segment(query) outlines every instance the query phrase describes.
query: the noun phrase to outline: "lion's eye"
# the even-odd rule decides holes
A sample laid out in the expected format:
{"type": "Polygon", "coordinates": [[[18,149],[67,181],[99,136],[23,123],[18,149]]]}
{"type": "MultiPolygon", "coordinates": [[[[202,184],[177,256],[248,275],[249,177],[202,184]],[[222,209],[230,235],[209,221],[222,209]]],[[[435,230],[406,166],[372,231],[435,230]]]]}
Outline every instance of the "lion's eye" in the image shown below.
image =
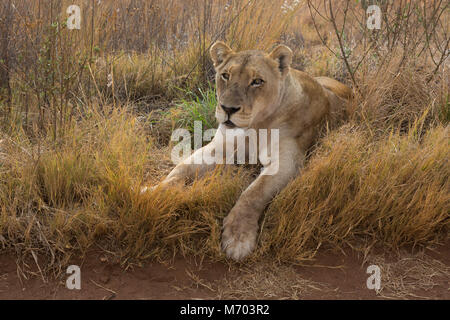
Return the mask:
{"type": "Polygon", "coordinates": [[[261,86],[264,82],[264,80],[260,79],[254,79],[251,84],[251,86],[256,87],[257,87],[261,86]]]}
{"type": "Polygon", "coordinates": [[[222,73],[221,76],[224,80],[229,80],[229,74],[227,73],[222,73]]]}

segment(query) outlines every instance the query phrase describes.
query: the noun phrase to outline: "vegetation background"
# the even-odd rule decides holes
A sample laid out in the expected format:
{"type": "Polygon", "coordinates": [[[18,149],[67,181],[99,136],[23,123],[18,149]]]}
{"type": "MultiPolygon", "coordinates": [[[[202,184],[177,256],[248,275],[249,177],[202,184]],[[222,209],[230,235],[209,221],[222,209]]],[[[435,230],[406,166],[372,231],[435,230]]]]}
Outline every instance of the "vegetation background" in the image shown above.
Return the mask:
{"type": "Polygon", "coordinates": [[[311,152],[305,169],[270,204],[263,218],[258,248],[247,263],[276,258],[279,262],[299,263],[312,259],[320,248],[342,249],[350,246],[366,255],[377,246],[394,252],[402,247],[435,244],[448,240],[450,202],[449,89],[449,5],[447,1],[269,0],[60,0],[2,0],[0,9],[0,250],[14,252],[21,270],[29,270],[34,263],[42,274],[60,273],[71,257],[83,255],[91,249],[102,250],[127,266],[149,260],[167,261],[177,254],[226,261],[220,249],[221,222],[252,177],[253,169],[220,167],[210,176],[191,185],[139,195],[139,186],[158,182],[170,169],[170,134],[176,127],[192,128],[195,120],[202,121],[204,129],[214,127],[215,92],[213,67],[208,55],[209,47],[217,40],[225,40],[234,50],[254,49],[269,50],[281,42],[290,46],[295,54],[293,67],[315,76],[324,75],[338,79],[354,88],[355,98],[347,105],[348,119],[341,128],[325,128],[320,140],[311,152]],[[367,6],[376,3],[382,10],[381,30],[367,28],[367,6]],[[67,8],[74,4],[81,8],[81,29],[71,31],[67,26],[67,8]]]}

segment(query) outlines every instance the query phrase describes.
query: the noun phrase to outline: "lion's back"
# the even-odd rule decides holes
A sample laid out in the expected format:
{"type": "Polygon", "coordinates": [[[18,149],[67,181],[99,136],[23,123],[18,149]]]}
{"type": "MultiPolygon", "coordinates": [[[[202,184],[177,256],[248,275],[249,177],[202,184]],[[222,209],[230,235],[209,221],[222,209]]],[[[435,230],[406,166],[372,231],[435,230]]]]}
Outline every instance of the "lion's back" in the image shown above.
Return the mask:
{"type": "Polygon", "coordinates": [[[339,97],[343,99],[347,100],[351,98],[353,94],[351,88],[340,82],[331,78],[323,76],[319,77],[315,77],[314,79],[325,88],[331,91],[339,97]]]}

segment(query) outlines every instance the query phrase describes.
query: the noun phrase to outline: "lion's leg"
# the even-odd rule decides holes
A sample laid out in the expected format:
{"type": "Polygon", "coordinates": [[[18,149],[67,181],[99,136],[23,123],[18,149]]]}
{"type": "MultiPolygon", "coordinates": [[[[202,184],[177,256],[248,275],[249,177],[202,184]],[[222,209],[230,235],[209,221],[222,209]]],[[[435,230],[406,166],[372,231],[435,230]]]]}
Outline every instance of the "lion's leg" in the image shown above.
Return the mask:
{"type": "MultiPolygon", "coordinates": [[[[205,173],[212,171],[216,167],[217,163],[218,157],[222,159],[221,163],[225,162],[226,153],[222,151],[226,149],[226,145],[224,142],[223,127],[220,126],[215,136],[211,142],[205,146],[197,150],[191,155],[176,166],[169,174],[159,185],[164,186],[180,183],[184,183],[188,179],[200,178],[205,175],[205,173]],[[220,156],[215,154],[220,150],[220,156]]],[[[140,192],[143,193],[154,188],[143,187],[140,192]]]]}
{"type": "Polygon", "coordinates": [[[163,181],[162,183],[171,183],[176,182],[183,181],[187,178],[192,179],[196,177],[202,177],[206,173],[213,170],[216,166],[215,162],[209,164],[204,161],[203,157],[204,153],[213,154],[216,147],[215,142],[212,142],[207,145],[197,150],[189,157],[181,163],[177,165],[163,181]],[[195,158],[200,159],[202,163],[195,163],[195,158]]]}
{"type": "MultiPolygon", "coordinates": [[[[162,186],[173,185],[179,183],[184,183],[186,179],[193,179],[196,177],[202,177],[206,172],[211,171],[215,168],[216,164],[215,163],[209,164],[204,161],[200,163],[195,163],[194,160],[196,157],[203,160],[202,156],[206,153],[214,152],[215,144],[213,140],[212,142],[205,146],[197,150],[191,155],[180,163],[175,166],[169,174],[159,185],[162,186]]],[[[149,190],[148,186],[141,189],[141,194],[149,190]]]]}
{"type": "Polygon", "coordinates": [[[279,164],[272,163],[265,168],[261,174],[242,194],[233,208],[225,219],[223,224],[222,247],[228,256],[236,260],[240,260],[248,255],[255,248],[258,229],[258,220],[267,205],[277,193],[281,191],[293,177],[295,177],[304,160],[304,153],[299,150],[296,141],[284,141],[280,146],[279,164]],[[265,171],[268,172],[277,172],[272,175],[264,175],[265,171]],[[278,167],[274,168],[275,164],[278,167]]]}

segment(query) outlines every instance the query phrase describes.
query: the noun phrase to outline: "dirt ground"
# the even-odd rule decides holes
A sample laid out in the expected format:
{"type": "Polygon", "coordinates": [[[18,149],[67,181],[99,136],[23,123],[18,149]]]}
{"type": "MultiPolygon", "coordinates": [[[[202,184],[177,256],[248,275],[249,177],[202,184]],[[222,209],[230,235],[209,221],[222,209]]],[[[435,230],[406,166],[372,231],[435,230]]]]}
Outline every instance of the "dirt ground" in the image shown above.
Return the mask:
{"type": "Polygon", "coordinates": [[[446,299],[450,299],[450,242],[445,244],[413,254],[405,252],[390,258],[383,254],[372,255],[363,261],[362,257],[350,252],[339,253],[323,252],[319,253],[316,260],[309,265],[304,266],[276,265],[265,262],[253,267],[230,265],[221,263],[190,261],[177,256],[171,264],[148,263],[144,266],[125,270],[118,265],[112,263],[101,253],[90,253],[81,261],[73,261],[81,267],[81,290],[70,290],[65,287],[65,281],[69,275],[63,274],[57,279],[49,280],[35,275],[29,279],[20,278],[15,260],[11,254],[0,254],[0,299],[199,299],[446,299]],[[366,283],[368,277],[367,268],[370,264],[375,264],[381,268],[381,290],[368,290],[366,283]]]}

